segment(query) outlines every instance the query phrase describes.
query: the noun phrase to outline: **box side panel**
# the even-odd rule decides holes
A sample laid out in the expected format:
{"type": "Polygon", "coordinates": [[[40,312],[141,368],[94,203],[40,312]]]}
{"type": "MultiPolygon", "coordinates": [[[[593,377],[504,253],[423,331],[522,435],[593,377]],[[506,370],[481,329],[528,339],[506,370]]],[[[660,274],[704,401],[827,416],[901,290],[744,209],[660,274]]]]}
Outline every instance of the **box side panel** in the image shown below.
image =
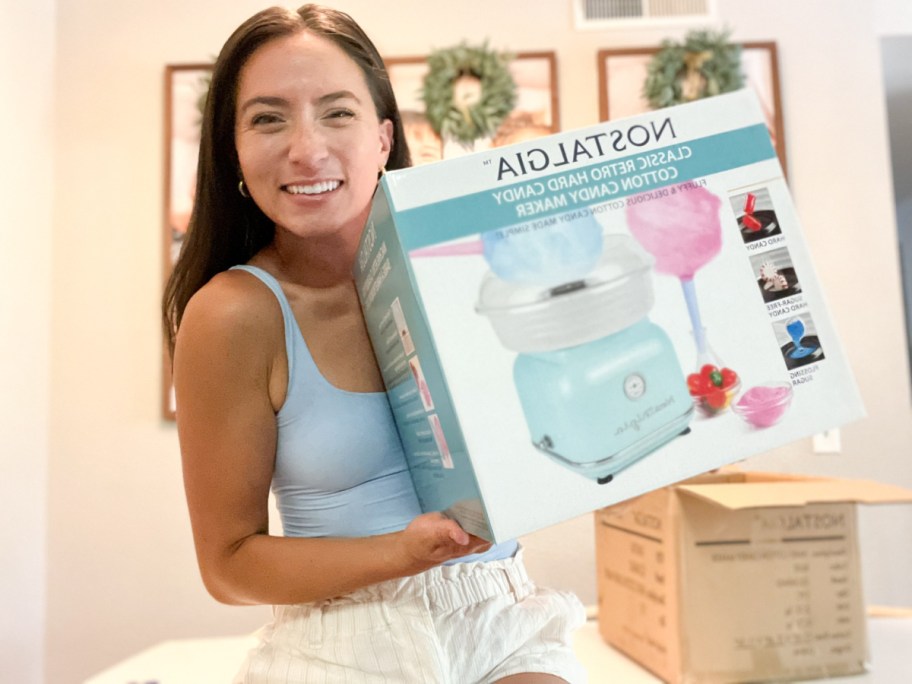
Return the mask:
{"type": "Polygon", "coordinates": [[[635,660],[667,682],[677,682],[679,665],[677,600],[673,548],[673,521],[669,513],[670,491],[663,489],[596,512],[596,550],[600,633],[606,641],[635,660]]]}
{"type": "Polygon", "coordinates": [[[709,682],[784,680],[848,675],[863,672],[868,659],[866,626],[859,568],[855,508],[852,504],[813,504],[809,506],[727,511],[707,502],[683,497],[682,502],[682,622],[684,670],[692,681],[709,682]]]}
{"type": "Polygon", "coordinates": [[[416,491],[423,511],[447,511],[469,532],[487,539],[493,539],[472,466],[424,313],[413,282],[409,264],[402,250],[385,191],[385,183],[378,190],[359,250],[359,255],[354,274],[368,331],[382,376],[416,491]]]}

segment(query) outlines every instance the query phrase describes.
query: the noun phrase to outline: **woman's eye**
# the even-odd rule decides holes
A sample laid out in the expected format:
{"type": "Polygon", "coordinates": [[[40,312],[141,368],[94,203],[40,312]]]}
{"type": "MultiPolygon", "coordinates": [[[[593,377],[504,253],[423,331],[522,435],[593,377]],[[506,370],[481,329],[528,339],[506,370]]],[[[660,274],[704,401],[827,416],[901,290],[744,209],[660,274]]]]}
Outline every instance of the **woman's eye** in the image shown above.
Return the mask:
{"type": "Polygon", "coordinates": [[[351,118],[355,116],[355,113],[349,109],[342,108],[332,110],[327,114],[327,118],[334,119],[338,119],[342,120],[351,118]]]}
{"type": "Polygon", "coordinates": [[[281,122],[281,117],[276,114],[270,113],[259,113],[261,114],[256,114],[250,119],[253,126],[275,124],[281,122]]]}

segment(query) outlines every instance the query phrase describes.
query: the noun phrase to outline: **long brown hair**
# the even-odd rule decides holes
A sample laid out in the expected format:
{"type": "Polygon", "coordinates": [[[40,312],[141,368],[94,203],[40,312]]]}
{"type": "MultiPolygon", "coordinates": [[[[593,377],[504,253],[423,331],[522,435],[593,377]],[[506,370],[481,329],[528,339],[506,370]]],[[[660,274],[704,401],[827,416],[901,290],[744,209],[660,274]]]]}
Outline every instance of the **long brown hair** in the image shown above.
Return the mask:
{"type": "Polygon", "coordinates": [[[240,72],[253,53],[267,42],[304,31],[325,37],[340,47],[362,69],[380,121],[388,118],[393,124],[393,142],[386,168],[391,170],[410,166],[410,157],[397,104],[383,61],[373,43],[354,20],[347,13],[308,3],[295,11],[275,6],[257,13],[237,28],[224,45],[214,66],[203,115],[195,197],[188,230],[180,254],[165,288],[162,304],[163,327],[172,355],[176,333],[189,299],[217,273],[246,262],[274,238],[275,225],[251,200],[241,196],[238,189],[240,173],[234,137],[237,91],[240,72]]]}

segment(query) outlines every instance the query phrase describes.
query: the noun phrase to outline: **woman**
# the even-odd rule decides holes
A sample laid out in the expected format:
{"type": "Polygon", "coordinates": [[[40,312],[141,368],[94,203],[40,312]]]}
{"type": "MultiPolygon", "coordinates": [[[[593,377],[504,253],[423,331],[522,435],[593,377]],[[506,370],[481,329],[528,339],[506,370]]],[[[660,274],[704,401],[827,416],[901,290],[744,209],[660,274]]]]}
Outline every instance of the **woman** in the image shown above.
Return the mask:
{"type": "Polygon", "coordinates": [[[165,323],[171,342],[185,485],[199,566],[206,587],[217,600],[232,604],[274,604],[276,618],[238,676],[242,682],[363,681],[418,682],[575,682],[583,679],[568,643],[569,630],[580,621],[580,605],[573,596],[536,589],[526,578],[515,542],[491,546],[440,513],[421,514],[360,312],[350,271],[380,172],[409,165],[409,156],[390,83],[375,47],[350,16],[308,4],[296,12],[275,8],[259,13],[239,27],[223,47],[214,69],[203,122],[196,199],[186,244],[165,293],[165,323]],[[267,503],[272,485],[284,527],[283,537],[269,536],[267,503]]]}

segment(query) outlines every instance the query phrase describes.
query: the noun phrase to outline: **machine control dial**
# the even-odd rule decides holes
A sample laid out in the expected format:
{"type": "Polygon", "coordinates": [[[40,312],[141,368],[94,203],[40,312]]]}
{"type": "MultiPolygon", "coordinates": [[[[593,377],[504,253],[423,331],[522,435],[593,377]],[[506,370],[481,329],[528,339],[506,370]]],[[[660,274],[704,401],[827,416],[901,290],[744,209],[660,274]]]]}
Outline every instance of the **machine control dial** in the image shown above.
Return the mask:
{"type": "Polygon", "coordinates": [[[646,388],[646,383],[643,377],[637,373],[632,373],[625,378],[623,386],[625,395],[632,400],[636,400],[644,395],[646,388]]]}

